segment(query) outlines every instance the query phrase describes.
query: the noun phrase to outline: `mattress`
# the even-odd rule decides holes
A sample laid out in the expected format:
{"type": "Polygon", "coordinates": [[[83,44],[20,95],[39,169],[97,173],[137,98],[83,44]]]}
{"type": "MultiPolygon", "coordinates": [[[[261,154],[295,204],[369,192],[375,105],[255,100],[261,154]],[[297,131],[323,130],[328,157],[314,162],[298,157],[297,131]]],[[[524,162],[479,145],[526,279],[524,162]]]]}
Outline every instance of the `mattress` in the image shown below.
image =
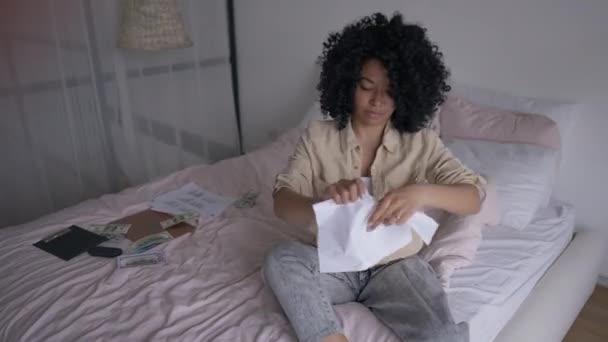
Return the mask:
{"type": "Polygon", "coordinates": [[[572,206],[554,200],[549,207],[538,212],[533,221],[525,230],[521,231],[499,226],[484,228],[483,239],[473,264],[457,271],[452,279],[451,287],[448,291],[449,304],[456,321],[465,321],[469,323],[471,342],[483,342],[492,341],[511,318],[545,272],[559,256],[571,240],[574,230],[574,211],[572,206]]]}
{"type": "MultiPolygon", "coordinates": [[[[496,226],[484,228],[483,239],[473,264],[456,271],[451,280],[451,287],[447,290],[449,306],[456,322],[469,322],[470,342],[489,342],[495,338],[525,300],[541,277],[567,246],[572,237],[574,229],[574,210],[570,205],[554,200],[547,208],[539,211],[535,216],[531,224],[522,232],[506,227],[496,226]]],[[[349,338],[354,341],[377,341],[394,342],[398,341],[395,335],[382,326],[366,308],[356,302],[335,306],[349,338]]]]}
{"type": "MultiPolygon", "coordinates": [[[[272,294],[265,286],[259,271],[265,254],[275,243],[287,239],[309,240],[310,233],[282,222],[272,215],[271,191],[275,174],[280,170],[299,134],[261,150],[207,167],[193,167],[141,186],[93,200],[25,224],[0,230],[0,341],[17,341],[128,340],[133,341],[182,340],[197,341],[296,341],[292,329],[272,294]],[[260,194],[257,206],[246,209],[230,208],[216,220],[199,226],[193,234],[180,237],[158,247],[167,257],[168,265],[125,269],[117,268],[114,260],[83,255],[66,262],[35,248],[32,244],[47,235],[71,224],[104,223],[145,209],[156,195],[179,187],[189,182],[194,182],[213,192],[235,197],[249,190],[258,190],[260,194]]],[[[477,261],[470,267],[458,271],[449,294],[450,305],[457,320],[470,321],[474,341],[484,341],[495,336],[538,279],[567,243],[572,231],[572,212],[567,206],[560,204],[537,218],[527,231],[517,232],[498,227],[487,230],[477,261]]],[[[356,302],[335,307],[351,341],[390,341],[392,334],[364,307],[356,302]]]]}

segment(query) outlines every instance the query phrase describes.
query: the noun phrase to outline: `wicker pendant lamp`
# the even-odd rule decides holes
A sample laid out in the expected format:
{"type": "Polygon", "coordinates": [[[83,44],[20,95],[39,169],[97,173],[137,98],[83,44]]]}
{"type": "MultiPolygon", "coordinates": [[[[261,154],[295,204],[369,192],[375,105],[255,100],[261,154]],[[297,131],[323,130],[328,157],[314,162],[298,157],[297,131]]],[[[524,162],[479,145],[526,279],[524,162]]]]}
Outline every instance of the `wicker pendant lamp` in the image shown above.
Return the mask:
{"type": "Polygon", "coordinates": [[[177,0],[122,0],[122,15],[117,45],[121,48],[141,50],[158,50],[182,48],[186,48],[192,46],[192,42],[186,30],[181,17],[178,12],[177,0]]]}

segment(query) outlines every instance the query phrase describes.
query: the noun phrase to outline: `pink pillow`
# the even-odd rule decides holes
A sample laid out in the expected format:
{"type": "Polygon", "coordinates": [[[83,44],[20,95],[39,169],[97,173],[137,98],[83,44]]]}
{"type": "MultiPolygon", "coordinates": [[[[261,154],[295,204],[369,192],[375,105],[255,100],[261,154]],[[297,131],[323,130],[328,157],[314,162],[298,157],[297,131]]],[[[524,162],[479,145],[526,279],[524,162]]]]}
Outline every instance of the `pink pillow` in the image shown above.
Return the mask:
{"type": "Polygon", "coordinates": [[[455,96],[448,96],[441,107],[440,115],[441,135],[446,138],[457,138],[487,140],[509,143],[525,143],[543,146],[557,150],[561,149],[561,140],[557,124],[549,118],[538,114],[520,113],[485,107],[455,96]]]}
{"type": "Polygon", "coordinates": [[[432,130],[439,136],[441,136],[440,123],[440,115],[441,107],[437,109],[433,116],[433,120],[430,122],[429,127],[432,130]]]}
{"type": "Polygon", "coordinates": [[[478,214],[464,217],[437,211],[430,211],[426,213],[441,223],[430,244],[421,250],[420,256],[431,265],[441,282],[444,288],[448,288],[450,278],[455,270],[471,264],[482,239],[482,228],[487,224],[496,224],[499,219],[496,200],[496,188],[492,179],[487,179],[486,190],[486,197],[478,214]]]}

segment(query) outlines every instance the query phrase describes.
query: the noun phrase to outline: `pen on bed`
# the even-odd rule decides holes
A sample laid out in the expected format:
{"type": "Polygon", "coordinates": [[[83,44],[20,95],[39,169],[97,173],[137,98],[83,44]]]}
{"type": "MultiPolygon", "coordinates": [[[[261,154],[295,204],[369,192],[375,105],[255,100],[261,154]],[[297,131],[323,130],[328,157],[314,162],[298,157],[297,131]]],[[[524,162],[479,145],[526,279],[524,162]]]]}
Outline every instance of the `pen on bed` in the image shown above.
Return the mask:
{"type": "Polygon", "coordinates": [[[47,243],[57,238],[70,232],[71,230],[68,228],[64,229],[63,230],[53,234],[52,235],[47,237],[42,240],[45,243],[47,243]]]}

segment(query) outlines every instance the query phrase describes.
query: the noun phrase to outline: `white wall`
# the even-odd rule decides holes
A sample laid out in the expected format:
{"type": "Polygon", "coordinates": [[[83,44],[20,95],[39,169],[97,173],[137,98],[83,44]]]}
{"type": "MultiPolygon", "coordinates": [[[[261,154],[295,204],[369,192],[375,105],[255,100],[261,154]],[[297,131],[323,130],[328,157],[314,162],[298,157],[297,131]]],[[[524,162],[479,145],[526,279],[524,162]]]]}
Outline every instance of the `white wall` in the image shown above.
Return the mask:
{"type": "MultiPolygon", "coordinates": [[[[263,144],[283,128],[293,125],[315,96],[316,71],[314,62],[328,33],[361,16],[378,11],[389,14],[398,9],[408,20],[421,23],[428,28],[431,39],[438,43],[452,72],[453,79],[459,82],[503,90],[516,94],[577,101],[587,108],[577,119],[573,133],[576,146],[566,146],[568,157],[563,168],[557,191],[558,196],[576,205],[579,225],[608,232],[608,208],[606,204],[608,165],[608,23],[605,18],[608,14],[608,1],[602,0],[510,0],[456,0],[448,1],[408,0],[404,1],[322,0],[293,1],[277,0],[236,1],[237,46],[238,50],[241,105],[246,149],[250,150],[263,144]]],[[[608,256],[602,273],[608,276],[608,256]]]]}
{"type": "Polygon", "coordinates": [[[238,155],[238,138],[232,92],[226,0],[179,0],[187,29],[194,43],[192,48],[149,52],[116,49],[121,0],[92,1],[88,0],[65,1],[3,0],[0,11],[0,154],[2,158],[0,169],[0,228],[22,223],[93,197],[123,189],[192,165],[214,161],[238,155]]]}

